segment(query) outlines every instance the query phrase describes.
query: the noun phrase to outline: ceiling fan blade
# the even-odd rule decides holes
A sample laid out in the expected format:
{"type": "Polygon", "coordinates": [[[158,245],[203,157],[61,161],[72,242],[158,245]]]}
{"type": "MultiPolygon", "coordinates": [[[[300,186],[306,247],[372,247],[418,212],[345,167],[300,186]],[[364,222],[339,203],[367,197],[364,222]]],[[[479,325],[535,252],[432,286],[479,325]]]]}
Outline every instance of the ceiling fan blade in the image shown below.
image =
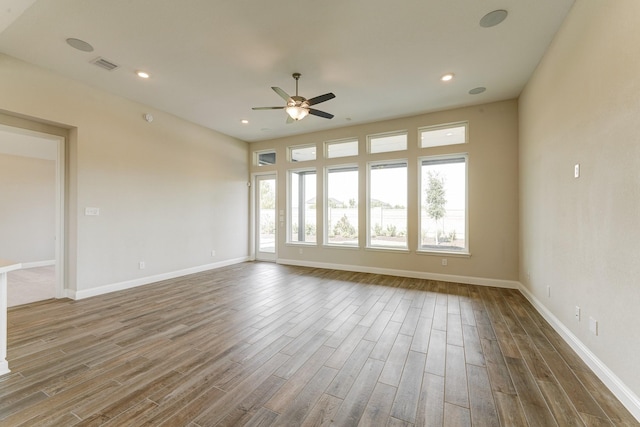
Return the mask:
{"type": "Polygon", "coordinates": [[[275,106],[273,107],[253,107],[252,110],[268,110],[283,109],[286,107],[284,106],[277,107],[275,106]]]}
{"type": "Polygon", "coordinates": [[[309,114],[328,119],[332,119],[334,116],[334,115],[329,113],[311,108],[309,108],[309,114]]]}
{"type": "Polygon", "coordinates": [[[335,98],[335,95],[332,93],[326,93],[326,94],[318,96],[315,97],[307,100],[308,105],[313,105],[321,103],[329,100],[335,98]]]}
{"type": "Polygon", "coordinates": [[[281,97],[286,101],[288,102],[291,97],[283,90],[281,88],[277,87],[272,87],[272,91],[273,90],[281,97]]]}

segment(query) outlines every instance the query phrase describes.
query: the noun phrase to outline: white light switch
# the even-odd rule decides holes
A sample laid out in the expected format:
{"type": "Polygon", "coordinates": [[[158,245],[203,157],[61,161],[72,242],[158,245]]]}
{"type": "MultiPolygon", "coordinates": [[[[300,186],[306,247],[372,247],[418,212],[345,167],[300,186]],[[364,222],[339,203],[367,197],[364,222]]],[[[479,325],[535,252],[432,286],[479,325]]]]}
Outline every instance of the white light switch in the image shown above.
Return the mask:
{"type": "Polygon", "coordinates": [[[99,214],[99,208],[95,207],[85,207],[85,215],[88,216],[98,216],[99,214]]]}
{"type": "Polygon", "coordinates": [[[574,178],[579,178],[580,174],[580,164],[575,164],[574,167],[574,178]]]}

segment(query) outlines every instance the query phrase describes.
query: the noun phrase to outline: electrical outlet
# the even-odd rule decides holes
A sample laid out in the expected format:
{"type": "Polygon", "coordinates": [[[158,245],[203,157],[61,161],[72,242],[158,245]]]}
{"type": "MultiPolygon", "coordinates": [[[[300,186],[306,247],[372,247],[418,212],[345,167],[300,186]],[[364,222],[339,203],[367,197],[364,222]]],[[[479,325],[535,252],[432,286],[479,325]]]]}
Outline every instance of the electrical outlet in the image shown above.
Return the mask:
{"type": "Polygon", "coordinates": [[[590,317],[589,320],[589,331],[593,334],[597,336],[598,334],[598,321],[592,317],[590,317]]]}
{"type": "Polygon", "coordinates": [[[211,250],[211,257],[215,257],[216,256],[216,252],[215,250],[211,250]]]}
{"type": "Polygon", "coordinates": [[[145,261],[140,261],[139,264],[139,269],[145,269],[146,265],[145,266],[145,261]]]}
{"type": "Polygon", "coordinates": [[[448,260],[445,258],[444,257],[441,261],[441,265],[443,266],[447,266],[448,264],[448,260]]]}
{"type": "Polygon", "coordinates": [[[574,315],[577,321],[580,321],[580,308],[579,306],[575,306],[575,308],[574,315]]]}
{"type": "Polygon", "coordinates": [[[575,164],[574,167],[574,178],[579,178],[580,174],[580,164],[575,164]]]}

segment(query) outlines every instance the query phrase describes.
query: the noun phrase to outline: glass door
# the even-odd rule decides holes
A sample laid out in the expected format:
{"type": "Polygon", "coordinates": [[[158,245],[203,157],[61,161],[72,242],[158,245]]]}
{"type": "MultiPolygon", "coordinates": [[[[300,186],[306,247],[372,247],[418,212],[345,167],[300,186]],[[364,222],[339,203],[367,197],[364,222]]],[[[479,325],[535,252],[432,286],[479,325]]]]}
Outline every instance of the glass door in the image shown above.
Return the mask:
{"type": "Polygon", "coordinates": [[[255,229],[255,236],[256,260],[265,261],[276,261],[276,255],[277,222],[276,189],[276,174],[272,175],[259,175],[255,177],[256,199],[255,204],[256,208],[255,216],[256,220],[255,229]]]}

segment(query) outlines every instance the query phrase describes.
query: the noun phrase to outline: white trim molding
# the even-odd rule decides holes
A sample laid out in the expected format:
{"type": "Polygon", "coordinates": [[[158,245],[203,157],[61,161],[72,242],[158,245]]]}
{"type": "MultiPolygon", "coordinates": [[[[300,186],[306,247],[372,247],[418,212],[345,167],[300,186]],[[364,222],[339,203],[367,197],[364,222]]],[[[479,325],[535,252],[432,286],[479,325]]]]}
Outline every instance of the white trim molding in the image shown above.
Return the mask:
{"type": "Polygon", "coordinates": [[[39,268],[37,267],[52,266],[56,264],[55,258],[54,260],[48,260],[40,261],[28,262],[22,263],[22,269],[39,268]]]}
{"type": "Polygon", "coordinates": [[[466,276],[450,275],[417,271],[392,269],[354,265],[348,265],[295,260],[287,259],[277,259],[278,264],[327,269],[377,274],[441,281],[476,285],[515,289],[519,289],[520,283],[516,281],[466,276]]]}
{"type": "Polygon", "coordinates": [[[630,389],[582,342],[548,309],[523,285],[520,283],[519,290],[542,316],[577,354],[620,401],[632,414],[640,422],[640,398],[630,389]]]}
{"type": "Polygon", "coordinates": [[[71,299],[78,300],[91,297],[154,283],[165,280],[171,279],[205,271],[221,268],[227,266],[241,263],[249,260],[249,257],[242,257],[218,262],[160,274],[149,276],[127,281],[116,283],[78,291],[70,290],[66,289],[66,296],[71,299]]]}

